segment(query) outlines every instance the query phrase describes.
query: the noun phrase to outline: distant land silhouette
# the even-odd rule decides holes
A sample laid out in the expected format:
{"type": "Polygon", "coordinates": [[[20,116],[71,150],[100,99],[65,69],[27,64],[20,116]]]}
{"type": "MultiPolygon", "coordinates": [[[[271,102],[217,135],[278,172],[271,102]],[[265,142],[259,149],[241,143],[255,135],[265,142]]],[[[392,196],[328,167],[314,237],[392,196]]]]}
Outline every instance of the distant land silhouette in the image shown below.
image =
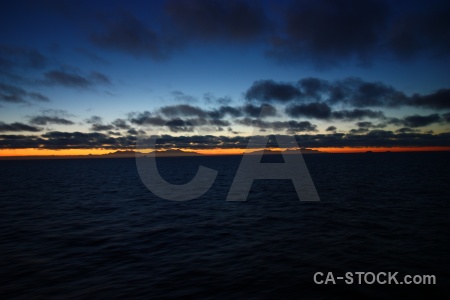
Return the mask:
{"type": "MultiPolygon", "coordinates": [[[[6,156],[0,157],[0,160],[17,160],[40,159],[82,159],[115,158],[125,158],[144,157],[149,154],[141,152],[132,150],[119,150],[111,153],[96,155],[91,154],[87,155],[53,155],[31,156],[6,156]]],[[[168,150],[158,150],[154,152],[157,157],[166,157],[189,156],[215,156],[212,154],[203,154],[193,151],[185,151],[178,149],[172,149],[168,150]]],[[[293,150],[285,150],[285,151],[265,149],[266,150],[257,150],[247,153],[249,154],[253,154],[274,155],[278,154],[279,156],[283,151],[283,154],[296,154],[297,152],[293,150]]],[[[322,154],[327,152],[304,148],[300,148],[302,154],[322,154]]],[[[217,154],[220,155],[243,155],[241,154],[217,154]]],[[[243,153],[245,150],[243,148],[243,153]]]]}

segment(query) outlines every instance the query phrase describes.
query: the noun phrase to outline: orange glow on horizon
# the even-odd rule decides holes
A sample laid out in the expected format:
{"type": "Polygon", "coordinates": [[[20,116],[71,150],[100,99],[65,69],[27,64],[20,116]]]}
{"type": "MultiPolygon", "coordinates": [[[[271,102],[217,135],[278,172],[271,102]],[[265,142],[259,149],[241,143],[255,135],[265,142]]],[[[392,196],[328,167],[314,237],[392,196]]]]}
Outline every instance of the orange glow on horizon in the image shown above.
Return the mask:
{"type": "Polygon", "coordinates": [[[55,150],[41,149],[27,148],[25,149],[4,149],[0,150],[0,156],[59,156],[82,155],[90,155],[88,154],[96,155],[107,154],[116,150],[94,149],[69,149],[55,150]]]}
{"type": "MultiPolygon", "coordinates": [[[[114,152],[117,150],[105,149],[68,149],[58,150],[36,149],[4,149],[0,150],[0,157],[9,156],[80,156],[92,154],[93,155],[100,155],[114,152]]],[[[375,152],[407,152],[430,151],[450,151],[450,147],[434,146],[436,147],[357,147],[334,147],[312,148],[307,149],[316,150],[327,153],[363,153],[368,151],[375,152]]],[[[237,155],[245,153],[246,149],[237,148],[227,149],[222,149],[219,148],[215,149],[202,149],[198,150],[186,149],[179,149],[188,152],[194,152],[205,155],[237,155]]],[[[251,151],[257,151],[263,149],[255,149],[251,151]]],[[[269,149],[272,150],[281,150],[279,149],[269,149]]]]}

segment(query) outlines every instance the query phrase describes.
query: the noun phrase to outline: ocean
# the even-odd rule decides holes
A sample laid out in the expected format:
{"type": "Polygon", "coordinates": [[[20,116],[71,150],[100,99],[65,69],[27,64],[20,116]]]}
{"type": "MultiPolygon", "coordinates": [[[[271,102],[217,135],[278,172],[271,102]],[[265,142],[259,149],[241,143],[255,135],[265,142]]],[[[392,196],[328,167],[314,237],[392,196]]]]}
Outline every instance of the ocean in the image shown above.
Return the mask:
{"type": "MultiPolygon", "coordinates": [[[[242,156],[200,157],[157,157],[158,170],[166,180],[174,184],[188,183],[195,175],[199,165],[218,170],[217,178],[209,191],[197,199],[181,202],[164,200],[153,195],[140,181],[134,158],[28,160],[0,161],[0,295],[2,299],[36,299],[131,298],[160,299],[184,298],[205,299],[289,299],[392,298],[407,297],[411,298],[450,299],[450,194],[449,185],[450,153],[446,152],[410,153],[308,154],[304,158],[320,198],[319,202],[300,202],[291,180],[255,180],[246,201],[225,201],[242,156]],[[339,279],[336,283],[316,284],[313,277],[318,272],[343,276],[348,272],[397,272],[400,281],[404,275],[436,275],[436,285],[426,285],[347,283],[339,279]]],[[[282,157],[274,155],[265,157],[265,163],[277,161],[282,157]]]]}

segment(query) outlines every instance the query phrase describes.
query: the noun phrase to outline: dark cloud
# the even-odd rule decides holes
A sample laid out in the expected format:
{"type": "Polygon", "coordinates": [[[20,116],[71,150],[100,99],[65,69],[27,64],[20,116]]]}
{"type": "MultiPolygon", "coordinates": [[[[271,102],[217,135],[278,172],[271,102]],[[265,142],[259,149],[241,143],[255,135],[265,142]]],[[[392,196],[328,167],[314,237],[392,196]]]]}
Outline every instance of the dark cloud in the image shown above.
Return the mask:
{"type": "Polygon", "coordinates": [[[122,134],[120,132],[108,131],[109,136],[110,135],[117,136],[121,136],[122,134]]]}
{"type": "Polygon", "coordinates": [[[148,56],[156,60],[166,59],[176,47],[170,37],[161,34],[131,14],[122,12],[119,16],[115,15],[108,19],[104,17],[98,17],[101,30],[91,34],[90,39],[94,44],[100,47],[124,52],[136,56],[148,56]]]}
{"type": "Polygon", "coordinates": [[[141,125],[143,125],[164,126],[167,122],[168,121],[159,116],[152,116],[151,112],[145,111],[142,113],[133,113],[129,115],[129,120],[132,124],[141,125]]]}
{"type": "Polygon", "coordinates": [[[131,134],[132,135],[145,134],[145,131],[143,130],[137,130],[133,128],[129,128],[131,129],[128,129],[127,133],[131,134]]]}
{"type": "Polygon", "coordinates": [[[437,109],[450,109],[450,89],[441,89],[433,93],[426,95],[414,94],[408,103],[409,105],[414,106],[430,108],[437,109]]]}
{"type": "MultiPolygon", "coordinates": [[[[160,109],[160,110],[165,116],[170,118],[165,118],[159,115],[154,115],[147,111],[140,113],[129,113],[129,121],[133,124],[144,126],[166,127],[173,132],[192,132],[197,127],[205,126],[205,127],[218,126],[220,127],[229,126],[231,122],[219,119],[214,119],[214,115],[210,116],[209,114],[221,114],[216,111],[209,112],[193,106],[182,104],[184,105],[167,106],[160,109]],[[179,117],[177,116],[188,117],[195,117],[184,119],[179,117]]],[[[217,127],[216,130],[220,130],[217,127]]]]}
{"type": "Polygon", "coordinates": [[[149,111],[145,111],[143,112],[132,112],[128,113],[128,119],[132,124],[141,125],[145,122],[145,119],[151,116],[151,113],[149,111]]]}
{"type": "Polygon", "coordinates": [[[43,115],[39,116],[35,116],[31,117],[30,122],[31,124],[38,125],[56,124],[63,125],[73,125],[74,123],[73,121],[63,118],[55,116],[52,116],[43,115]]]}
{"type": "Polygon", "coordinates": [[[86,88],[91,87],[97,84],[109,84],[111,83],[107,75],[97,72],[93,72],[88,76],[83,76],[76,73],[63,70],[53,70],[45,73],[44,74],[45,79],[43,83],[48,84],[61,85],[66,87],[77,88],[86,88]]]}
{"type": "MultiPolygon", "coordinates": [[[[402,92],[380,82],[367,82],[359,78],[353,77],[346,78],[342,80],[329,81],[311,77],[302,79],[297,83],[279,83],[269,80],[255,81],[245,94],[245,99],[263,102],[275,101],[287,103],[290,102],[300,103],[309,102],[326,102],[332,105],[341,103],[356,107],[393,107],[408,104],[408,97],[402,92]]],[[[309,109],[317,109],[321,108],[326,110],[326,107],[315,107],[313,104],[309,109]]],[[[326,118],[322,109],[320,114],[322,118],[326,118]]],[[[309,111],[308,107],[304,108],[309,111]]]]}
{"type": "Polygon", "coordinates": [[[191,122],[182,120],[180,119],[173,119],[168,121],[164,124],[173,132],[192,132],[193,130],[193,126],[194,126],[191,122]]]}
{"type": "Polygon", "coordinates": [[[306,78],[299,80],[299,86],[302,91],[302,96],[314,99],[317,101],[322,99],[322,94],[326,91],[328,91],[330,87],[328,81],[319,79],[318,78],[308,77],[310,78],[306,78]]]}
{"type": "Polygon", "coordinates": [[[28,99],[45,102],[49,102],[49,98],[39,93],[33,92],[28,92],[23,88],[8,84],[2,83],[0,81],[0,101],[4,102],[17,103],[26,103],[28,99]]]}
{"type": "Polygon", "coordinates": [[[360,121],[362,122],[357,122],[356,125],[360,128],[383,128],[387,126],[387,125],[383,123],[379,124],[373,124],[372,122],[364,121],[360,121]]]}
{"type": "Polygon", "coordinates": [[[406,127],[404,127],[399,129],[398,129],[394,132],[399,133],[413,133],[420,132],[420,130],[410,128],[406,127]]]}
{"type": "Polygon", "coordinates": [[[338,129],[334,126],[330,126],[326,128],[326,131],[329,132],[334,132],[338,129]]]}
{"type": "Polygon", "coordinates": [[[95,131],[109,131],[115,129],[115,126],[111,125],[106,125],[93,123],[90,130],[95,131]]]}
{"type": "Polygon", "coordinates": [[[111,84],[111,82],[108,76],[102,73],[94,71],[93,70],[90,74],[89,78],[92,83],[104,84],[109,85],[107,84],[111,84]]]}
{"type": "MultiPolygon", "coordinates": [[[[363,80],[356,78],[349,78],[341,82],[337,82],[337,86],[341,85],[345,86],[344,90],[348,91],[347,97],[340,99],[340,102],[346,102],[356,107],[378,107],[385,106],[392,107],[401,105],[405,103],[407,98],[405,94],[396,90],[395,88],[386,85],[380,82],[364,82],[363,80]]],[[[331,102],[337,99],[330,98],[331,102]]]]}
{"type": "Polygon", "coordinates": [[[69,73],[65,71],[62,71],[55,70],[47,72],[44,75],[47,81],[46,82],[50,84],[56,84],[65,86],[70,87],[87,87],[91,85],[91,82],[86,78],[80,75],[73,73],[69,73]]]}
{"type": "Polygon", "coordinates": [[[54,131],[41,135],[46,140],[40,140],[39,146],[34,148],[59,149],[93,149],[98,148],[109,149],[132,148],[134,144],[135,138],[130,136],[124,137],[112,137],[102,133],[95,132],[91,133],[71,132],[62,132],[54,131]]]}
{"type": "Polygon", "coordinates": [[[203,96],[204,102],[207,104],[217,104],[226,106],[230,104],[232,101],[233,100],[229,97],[216,97],[211,93],[205,93],[203,96]]]}
{"type": "Polygon", "coordinates": [[[406,127],[410,127],[413,128],[417,127],[421,127],[433,124],[434,123],[440,122],[441,120],[440,116],[437,114],[431,114],[427,116],[414,115],[405,117],[402,122],[406,127]]]}
{"type": "Polygon", "coordinates": [[[17,122],[9,124],[5,123],[0,121],[0,132],[19,132],[23,131],[34,132],[38,132],[42,130],[42,129],[37,127],[17,122]]]}
{"type": "Polygon", "coordinates": [[[314,102],[313,103],[294,105],[290,105],[286,107],[285,111],[289,116],[294,117],[304,116],[307,117],[321,119],[326,119],[330,118],[331,114],[331,109],[326,103],[314,102]]]}
{"type": "Polygon", "coordinates": [[[426,5],[417,10],[398,16],[394,21],[389,33],[390,38],[388,43],[398,57],[402,60],[410,60],[419,54],[424,52],[436,57],[448,56],[450,53],[450,6],[448,2],[444,1],[437,1],[437,2],[426,5]]]}
{"type": "MultiPolygon", "coordinates": [[[[234,118],[239,117],[244,115],[252,117],[259,117],[262,107],[263,106],[256,106],[251,104],[247,104],[241,107],[221,106],[215,109],[209,110],[205,110],[199,107],[186,104],[178,104],[180,105],[165,106],[160,108],[159,110],[164,116],[169,117],[186,117],[211,118],[213,121],[218,119],[222,119],[228,116],[234,118]]],[[[276,108],[270,105],[266,105],[265,113],[263,117],[276,116],[276,108]]]]}
{"type": "Polygon", "coordinates": [[[101,124],[103,120],[101,120],[103,119],[99,116],[94,115],[84,121],[89,124],[94,124],[96,123],[101,124]]]}
{"type": "Polygon", "coordinates": [[[32,93],[28,93],[28,95],[31,99],[44,102],[48,102],[49,100],[49,98],[39,93],[35,92],[30,92],[32,93]]]}
{"type": "Polygon", "coordinates": [[[197,102],[197,98],[194,97],[190,95],[188,95],[180,91],[172,91],[172,93],[171,93],[174,98],[175,101],[178,102],[184,102],[188,103],[197,102]]]}
{"type": "Polygon", "coordinates": [[[365,118],[384,119],[385,117],[383,112],[381,111],[375,111],[368,109],[355,109],[351,110],[346,110],[336,111],[332,112],[332,118],[346,121],[359,120],[365,118]]]}
{"type": "Polygon", "coordinates": [[[45,56],[35,49],[26,47],[19,47],[11,46],[3,44],[4,45],[0,45],[0,73],[8,73],[13,71],[16,69],[42,69],[47,65],[48,61],[45,56]]]}
{"type": "Polygon", "coordinates": [[[127,124],[126,120],[122,119],[119,119],[119,118],[115,120],[111,123],[117,128],[115,129],[120,129],[127,130],[131,128],[131,126],[127,124]]]}
{"type": "Polygon", "coordinates": [[[443,118],[445,122],[450,123],[450,113],[446,113],[442,115],[443,118]]]}
{"type": "Polygon", "coordinates": [[[364,133],[369,132],[369,129],[367,128],[361,127],[363,128],[353,129],[352,129],[348,132],[351,134],[360,134],[364,133]]]}
{"type": "Polygon", "coordinates": [[[205,117],[207,116],[207,112],[200,108],[185,104],[181,104],[179,105],[167,106],[160,108],[162,114],[169,117],[184,116],[190,116],[205,117]]]}
{"type": "Polygon", "coordinates": [[[259,81],[255,81],[251,87],[246,91],[245,96],[246,100],[254,100],[267,102],[276,101],[285,103],[296,99],[302,95],[299,89],[293,85],[289,83],[278,83],[272,80],[261,80],[259,81]]]}
{"type": "Polygon", "coordinates": [[[316,102],[305,104],[297,104],[299,105],[292,104],[286,107],[285,111],[288,116],[294,117],[298,117],[302,116],[312,118],[328,120],[333,119],[343,120],[348,121],[357,120],[365,118],[375,118],[384,119],[384,114],[380,111],[375,111],[368,109],[356,109],[348,110],[332,111],[330,107],[326,103],[316,102]]]}
{"type": "Polygon", "coordinates": [[[386,24],[388,16],[388,8],[384,2],[371,0],[367,1],[349,0],[334,1],[330,0],[319,0],[317,1],[296,1],[286,10],[284,18],[286,22],[286,32],[273,39],[273,47],[269,54],[283,60],[312,60],[321,67],[338,64],[345,60],[357,59],[365,63],[373,53],[373,49],[378,46],[379,34],[386,24]]]}
{"type": "Polygon", "coordinates": [[[286,121],[276,121],[268,122],[270,121],[265,121],[258,119],[245,118],[236,120],[236,123],[242,125],[260,128],[265,129],[272,129],[276,131],[286,130],[290,133],[299,132],[317,132],[317,126],[313,124],[308,121],[301,121],[299,122],[294,120],[286,121]]]}
{"type": "Polygon", "coordinates": [[[415,115],[407,116],[401,119],[397,118],[390,118],[387,122],[388,124],[392,124],[398,126],[403,126],[413,128],[426,126],[430,125],[434,123],[437,123],[442,121],[441,117],[437,114],[431,114],[427,116],[415,115]]]}
{"type": "Polygon", "coordinates": [[[108,64],[108,61],[101,57],[95,53],[83,48],[77,48],[76,51],[81,54],[88,58],[93,62],[95,63],[108,64]]]}
{"type": "MultiPolygon", "coordinates": [[[[357,134],[346,134],[340,133],[295,135],[296,143],[291,147],[305,147],[309,148],[328,147],[412,147],[435,146],[450,146],[450,133],[444,133],[438,134],[409,132],[411,133],[395,133],[391,131],[373,130],[367,133],[357,134]]],[[[33,148],[44,149],[134,149],[136,144],[136,137],[131,135],[127,136],[112,137],[102,133],[95,132],[91,133],[71,132],[48,132],[40,137],[36,136],[16,135],[0,135],[0,148],[5,149],[33,148]]],[[[164,148],[168,149],[172,148],[201,149],[211,149],[219,147],[224,149],[235,148],[246,149],[248,142],[249,136],[224,136],[208,135],[180,136],[162,135],[156,138],[156,149],[164,148]]],[[[274,147],[278,146],[274,137],[269,135],[268,147],[274,147]]],[[[146,145],[146,138],[144,137],[140,140],[139,145],[146,145]]]]}
{"type": "Polygon", "coordinates": [[[195,1],[190,0],[184,1],[174,1],[170,0],[166,2],[166,12],[175,28],[182,36],[189,36],[190,39],[248,42],[257,38],[266,33],[269,25],[269,21],[262,7],[262,3],[255,1],[234,1],[205,0],[195,1]]]}
{"type": "Polygon", "coordinates": [[[211,118],[215,119],[219,119],[223,118],[228,115],[229,116],[234,118],[239,117],[242,115],[242,110],[241,110],[238,108],[233,107],[229,106],[220,106],[218,109],[211,111],[208,112],[208,114],[211,118]]]}
{"type": "MultiPolygon", "coordinates": [[[[262,106],[256,106],[251,104],[247,104],[243,106],[243,111],[247,116],[256,118],[261,116],[262,106]]],[[[264,115],[260,117],[264,117],[275,116],[277,112],[275,107],[266,104],[264,110],[264,115]]]]}
{"type": "Polygon", "coordinates": [[[0,83],[0,101],[6,102],[17,103],[26,102],[24,98],[26,96],[27,92],[23,89],[22,88],[11,85],[0,83]]]}

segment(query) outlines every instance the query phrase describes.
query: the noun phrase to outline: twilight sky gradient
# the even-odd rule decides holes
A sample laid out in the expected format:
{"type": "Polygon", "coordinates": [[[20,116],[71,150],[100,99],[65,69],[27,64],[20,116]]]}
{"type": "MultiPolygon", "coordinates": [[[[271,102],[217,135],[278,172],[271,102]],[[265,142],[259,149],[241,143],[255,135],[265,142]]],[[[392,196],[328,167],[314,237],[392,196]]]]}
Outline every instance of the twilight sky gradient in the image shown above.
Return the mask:
{"type": "Polygon", "coordinates": [[[71,154],[103,153],[134,148],[137,136],[161,134],[158,147],[221,152],[245,149],[249,134],[296,134],[299,146],[335,151],[352,148],[365,149],[450,147],[450,3],[446,1],[369,1],[346,0],[292,1],[110,1],[48,1],[4,1],[0,13],[0,155],[71,154]],[[258,119],[262,105],[269,105],[268,114],[258,119]]]}

